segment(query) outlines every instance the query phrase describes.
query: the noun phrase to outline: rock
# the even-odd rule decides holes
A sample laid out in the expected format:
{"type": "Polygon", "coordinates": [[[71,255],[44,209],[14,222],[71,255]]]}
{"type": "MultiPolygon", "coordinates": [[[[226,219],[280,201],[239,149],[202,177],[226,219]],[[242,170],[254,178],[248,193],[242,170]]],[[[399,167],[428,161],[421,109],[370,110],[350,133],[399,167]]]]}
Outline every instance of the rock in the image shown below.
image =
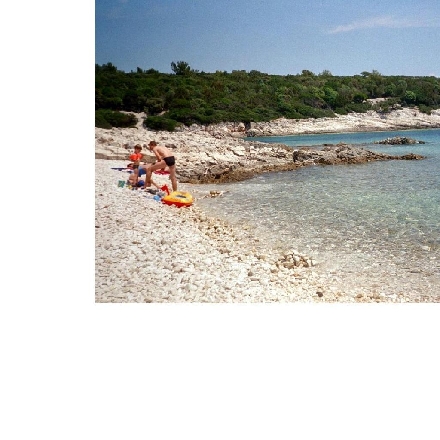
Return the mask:
{"type": "Polygon", "coordinates": [[[400,159],[405,160],[420,160],[425,158],[424,156],[415,154],[414,153],[411,153],[404,155],[398,158],[400,159]]]}
{"type": "MultiPolygon", "coordinates": [[[[386,160],[400,158],[371,152],[346,145],[326,146],[323,151],[301,148],[294,152],[291,148],[281,144],[267,144],[260,142],[251,142],[229,136],[235,133],[243,133],[243,124],[223,123],[206,127],[195,124],[189,128],[185,126],[180,132],[156,132],[143,127],[135,129],[120,128],[104,129],[95,128],[95,158],[113,160],[126,160],[129,152],[126,148],[137,143],[146,144],[153,139],[176,151],[178,180],[183,183],[202,183],[236,181],[246,179],[258,173],[274,171],[292,170],[302,166],[317,164],[331,164],[368,162],[376,160],[386,160]]],[[[359,124],[362,120],[362,129],[397,129],[395,121],[405,121],[406,125],[416,124],[423,120],[432,127],[440,126],[440,112],[434,112],[430,115],[418,113],[416,117],[408,115],[405,108],[390,113],[385,120],[387,126],[383,127],[384,119],[374,112],[326,118],[306,120],[294,120],[280,119],[265,123],[248,123],[249,130],[263,130],[259,134],[266,134],[266,127],[270,127],[271,134],[295,134],[299,132],[333,132],[348,129],[353,132],[353,123],[359,130],[359,124]],[[381,122],[381,127],[377,127],[378,118],[381,122]]],[[[405,160],[416,160],[422,157],[414,155],[405,155],[405,160]]],[[[148,154],[146,162],[153,162],[156,158],[148,154]]]]}
{"type": "Polygon", "coordinates": [[[426,142],[422,141],[418,141],[412,138],[396,136],[397,137],[390,138],[384,139],[386,140],[377,141],[373,142],[376,144],[395,145],[421,144],[423,144],[426,142]]]}

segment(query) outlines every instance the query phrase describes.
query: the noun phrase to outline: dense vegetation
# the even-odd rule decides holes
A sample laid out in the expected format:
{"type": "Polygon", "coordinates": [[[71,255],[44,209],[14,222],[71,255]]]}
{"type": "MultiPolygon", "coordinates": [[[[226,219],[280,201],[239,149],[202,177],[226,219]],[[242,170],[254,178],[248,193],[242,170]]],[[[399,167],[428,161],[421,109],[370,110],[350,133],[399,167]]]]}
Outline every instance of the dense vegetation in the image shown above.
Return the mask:
{"type": "Polygon", "coordinates": [[[299,75],[270,75],[255,70],[207,73],[193,70],[185,61],[171,62],[172,74],[161,73],[154,69],[144,70],[138,67],[136,72],[127,73],[119,70],[111,63],[95,66],[95,123],[96,127],[129,126],[136,122],[130,116],[119,112],[146,112],[148,117],[144,123],[152,129],[164,129],[172,131],[179,123],[189,125],[193,123],[206,124],[228,121],[247,122],[267,121],[281,117],[292,119],[329,117],[350,112],[364,112],[370,109],[386,112],[396,106],[418,106],[420,110],[428,113],[435,108],[440,108],[440,78],[432,77],[385,76],[376,71],[366,72],[350,77],[334,76],[327,70],[317,75],[305,70],[299,75]],[[388,98],[382,102],[373,105],[366,99],[388,98]]]}

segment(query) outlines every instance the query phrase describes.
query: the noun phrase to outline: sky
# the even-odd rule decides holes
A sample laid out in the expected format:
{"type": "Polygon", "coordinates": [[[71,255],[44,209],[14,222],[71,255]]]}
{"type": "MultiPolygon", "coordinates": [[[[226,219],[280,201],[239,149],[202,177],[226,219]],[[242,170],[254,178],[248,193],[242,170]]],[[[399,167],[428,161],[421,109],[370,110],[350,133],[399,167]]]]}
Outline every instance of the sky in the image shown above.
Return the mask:
{"type": "Polygon", "coordinates": [[[95,0],[95,64],[105,64],[110,62],[120,70],[127,72],[152,68],[164,73],[172,73],[171,62],[185,61],[195,70],[207,72],[241,70],[256,70],[264,73],[281,75],[298,74],[306,69],[316,74],[329,70],[333,75],[354,75],[375,70],[383,75],[440,76],[440,0],[240,0],[95,0]]]}

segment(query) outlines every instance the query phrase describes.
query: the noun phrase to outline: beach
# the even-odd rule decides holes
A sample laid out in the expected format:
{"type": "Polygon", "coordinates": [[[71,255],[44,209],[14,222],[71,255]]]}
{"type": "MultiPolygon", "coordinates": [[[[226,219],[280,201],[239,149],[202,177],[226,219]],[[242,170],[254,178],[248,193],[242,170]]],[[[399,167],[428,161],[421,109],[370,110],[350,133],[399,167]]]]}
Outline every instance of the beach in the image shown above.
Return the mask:
{"type": "MultiPolygon", "coordinates": [[[[223,172],[250,169],[255,173],[306,166],[313,157],[305,156],[301,163],[292,163],[290,150],[280,145],[253,144],[243,140],[243,127],[239,124],[225,124],[209,128],[193,127],[174,133],[149,131],[140,126],[130,129],[95,130],[95,302],[101,302],[293,302],[413,302],[418,300],[401,294],[389,298],[372,289],[364,290],[362,285],[349,292],[336,288],[332,280],[338,274],[318,275],[314,269],[319,262],[314,261],[312,255],[302,255],[294,248],[283,254],[278,253],[246,227],[234,227],[203,212],[197,204],[199,198],[218,196],[203,189],[204,179],[232,175],[223,172]],[[191,192],[195,197],[195,204],[188,208],[178,208],[160,203],[148,192],[118,187],[118,181],[127,179],[128,172],[111,169],[125,167],[131,146],[137,143],[144,144],[153,139],[176,151],[179,190],[191,192]]],[[[366,114],[360,128],[359,117],[351,115],[352,127],[347,118],[341,120],[321,121],[317,130],[322,130],[321,124],[326,122],[328,132],[343,126],[346,131],[365,130],[370,117],[366,114]]],[[[419,114],[413,120],[413,128],[440,127],[440,116],[419,114]]],[[[394,116],[387,127],[382,120],[382,131],[396,129],[394,120],[410,128],[411,114],[406,118],[394,116]]],[[[153,174],[154,179],[159,185],[170,184],[167,176],[153,174]]],[[[312,121],[290,121],[291,126],[298,128],[299,122],[310,128],[312,121]]],[[[281,121],[275,121],[270,134],[276,134],[281,121]]],[[[378,125],[371,125],[373,131],[378,125]]]]}
{"type": "MultiPolygon", "coordinates": [[[[322,287],[314,280],[312,272],[303,267],[294,270],[276,266],[280,256],[275,255],[247,230],[234,229],[220,221],[207,217],[195,205],[190,208],[179,208],[159,203],[147,192],[117,187],[123,173],[110,168],[121,166],[121,162],[97,160],[96,165],[96,301],[103,302],[252,302],[279,301],[309,301],[318,300],[322,287]]],[[[154,176],[154,180],[160,183],[166,183],[166,176],[154,176]]],[[[181,185],[181,190],[192,190],[190,185],[181,185]]],[[[195,193],[195,198],[204,196],[200,193],[195,193]]]]}

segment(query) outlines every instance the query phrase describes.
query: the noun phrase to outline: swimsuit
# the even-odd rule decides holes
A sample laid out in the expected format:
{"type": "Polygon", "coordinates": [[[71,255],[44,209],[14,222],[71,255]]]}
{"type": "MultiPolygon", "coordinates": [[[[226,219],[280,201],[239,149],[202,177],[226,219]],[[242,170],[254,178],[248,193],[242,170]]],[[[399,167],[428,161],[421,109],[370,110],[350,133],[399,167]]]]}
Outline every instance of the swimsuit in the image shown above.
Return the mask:
{"type": "Polygon", "coordinates": [[[171,166],[175,165],[175,158],[174,156],[170,156],[168,157],[167,157],[163,159],[167,165],[167,166],[171,166]]]}

